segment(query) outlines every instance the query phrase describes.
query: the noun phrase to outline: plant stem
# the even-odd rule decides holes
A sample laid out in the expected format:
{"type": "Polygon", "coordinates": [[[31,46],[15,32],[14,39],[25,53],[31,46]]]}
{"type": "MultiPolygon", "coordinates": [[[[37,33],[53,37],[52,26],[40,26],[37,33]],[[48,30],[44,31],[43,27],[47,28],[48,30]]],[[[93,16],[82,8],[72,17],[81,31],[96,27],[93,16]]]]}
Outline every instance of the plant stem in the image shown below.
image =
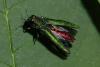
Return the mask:
{"type": "Polygon", "coordinates": [[[7,7],[7,3],[6,0],[4,0],[4,16],[6,21],[8,32],[8,36],[10,48],[11,52],[12,60],[12,67],[16,67],[15,58],[15,54],[13,44],[12,34],[11,27],[9,22],[9,18],[8,17],[9,11],[7,7]]]}
{"type": "Polygon", "coordinates": [[[6,11],[5,14],[6,23],[8,28],[7,27],[8,30],[9,42],[11,53],[12,57],[13,67],[16,67],[15,60],[15,54],[14,50],[13,45],[12,35],[11,28],[8,17],[8,11],[6,11]]]}

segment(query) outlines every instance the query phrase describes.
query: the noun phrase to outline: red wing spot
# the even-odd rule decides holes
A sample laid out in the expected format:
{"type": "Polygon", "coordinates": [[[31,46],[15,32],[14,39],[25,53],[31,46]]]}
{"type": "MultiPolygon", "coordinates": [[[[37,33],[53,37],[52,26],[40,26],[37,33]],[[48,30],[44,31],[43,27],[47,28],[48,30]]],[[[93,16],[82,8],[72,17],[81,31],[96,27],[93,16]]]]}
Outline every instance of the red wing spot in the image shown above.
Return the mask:
{"type": "Polygon", "coordinates": [[[60,35],[58,36],[60,36],[66,40],[72,42],[76,39],[70,34],[70,33],[65,31],[61,31],[58,29],[53,29],[52,31],[58,34],[60,35]]]}

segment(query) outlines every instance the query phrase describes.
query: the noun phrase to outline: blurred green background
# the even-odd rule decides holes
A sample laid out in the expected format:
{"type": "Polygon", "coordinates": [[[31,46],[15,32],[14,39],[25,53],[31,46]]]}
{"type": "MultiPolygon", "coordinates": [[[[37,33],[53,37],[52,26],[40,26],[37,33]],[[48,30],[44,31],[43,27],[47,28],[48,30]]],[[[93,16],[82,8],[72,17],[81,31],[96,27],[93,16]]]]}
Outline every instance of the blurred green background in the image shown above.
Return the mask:
{"type": "MultiPolygon", "coordinates": [[[[17,67],[100,67],[100,35],[97,30],[93,22],[83,5],[81,0],[28,0],[24,1],[19,4],[9,12],[9,21],[11,25],[13,37],[14,47],[17,48],[21,47],[21,49],[16,52],[16,61],[17,67]],[[20,26],[24,24],[24,19],[29,17],[30,15],[34,15],[43,16],[56,19],[62,19],[79,25],[80,27],[80,28],[76,37],[76,41],[73,43],[73,47],[71,49],[71,53],[67,60],[63,60],[53,54],[49,51],[48,51],[46,47],[45,47],[37,41],[35,46],[33,43],[33,39],[32,36],[27,33],[23,33],[23,31],[21,27],[20,26]]],[[[1,62],[4,62],[8,64],[12,64],[12,61],[11,54],[9,46],[8,37],[7,26],[4,18],[1,14],[0,17],[0,67],[9,67],[3,63],[1,62]]],[[[20,0],[7,0],[8,6],[9,7],[13,5],[15,3],[19,1],[20,0]]],[[[0,10],[3,10],[3,0],[0,0],[0,10]]]]}

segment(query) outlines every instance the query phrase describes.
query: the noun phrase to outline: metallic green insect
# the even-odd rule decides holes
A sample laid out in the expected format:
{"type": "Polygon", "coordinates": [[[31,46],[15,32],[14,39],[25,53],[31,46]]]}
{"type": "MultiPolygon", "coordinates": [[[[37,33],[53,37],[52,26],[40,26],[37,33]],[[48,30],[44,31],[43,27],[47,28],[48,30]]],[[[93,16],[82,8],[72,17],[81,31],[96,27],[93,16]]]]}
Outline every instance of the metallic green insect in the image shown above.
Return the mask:
{"type": "Polygon", "coordinates": [[[73,41],[74,43],[76,32],[77,34],[77,29],[80,27],[78,25],[68,22],[64,20],[51,19],[49,18],[36,16],[34,15],[30,16],[27,20],[25,20],[23,27],[24,32],[32,32],[36,35],[32,36],[34,37],[34,41],[38,40],[36,39],[38,38],[42,35],[44,35],[44,36],[49,38],[51,41],[55,43],[57,47],[64,51],[64,52],[68,54],[69,52],[70,54],[70,49],[69,51],[70,45],[73,41]]]}

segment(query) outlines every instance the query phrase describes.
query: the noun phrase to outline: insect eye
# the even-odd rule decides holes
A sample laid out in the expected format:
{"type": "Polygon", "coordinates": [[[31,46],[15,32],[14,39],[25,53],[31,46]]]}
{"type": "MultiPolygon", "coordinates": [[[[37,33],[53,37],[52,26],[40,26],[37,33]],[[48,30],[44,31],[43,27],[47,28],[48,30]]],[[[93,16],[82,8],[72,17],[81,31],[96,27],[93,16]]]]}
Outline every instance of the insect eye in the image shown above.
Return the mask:
{"type": "Polygon", "coordinates": [[[27,30],[30,30],[32,28],[28,27],[27,30]]]}
{"type": "Polygon", "coordinates": [[[30,20],[33,22],[34,22],[34,19],[30,20]]]}

